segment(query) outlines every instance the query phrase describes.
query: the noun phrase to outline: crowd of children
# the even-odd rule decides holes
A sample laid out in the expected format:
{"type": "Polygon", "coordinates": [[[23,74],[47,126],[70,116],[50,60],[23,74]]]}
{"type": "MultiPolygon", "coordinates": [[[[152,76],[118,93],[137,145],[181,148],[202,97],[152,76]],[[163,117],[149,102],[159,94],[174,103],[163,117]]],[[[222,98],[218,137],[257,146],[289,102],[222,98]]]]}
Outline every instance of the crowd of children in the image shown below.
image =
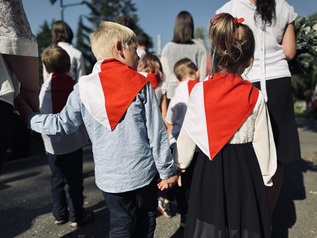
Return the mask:
{"type": "Polygon", "coordinates": [[[259,90],[242,77],[243,72],[252,66],[255,48],[255,40],[252,30],[240,19],[223,12],[210,20],[209,36],[212,62],[211,72],[204,80],[200,79],[200,67],[187,56],[176,61],[171,72],[178,79],[178,84],[168,101],[163,87],[166,77],[159,57],[146,51],[138,56],[138,38],[129,27],[113,22],[102,22],[90,37],[92,51],[97,61],[91,73],[80,77],[78,83],[69,76],[70,60],[65,50],[55,45],[49,47],[42,53],[42,61],[49,76],[41,88],[41,111],[37,114],[19,95],[14,102],[22,118],[27,121],[31,129],[42,134],[52,174],[51,183],[53,199],[53,213],[56,224],[64,224],[70,220],[73,227],[85,225],[93,219],[93,214],[85,212],[83,207],[82,148],[87,140],[87,132],[92,145],[95,168],[96,183],[102,192],[110,214],[110,224],[109,237],[154,237],[157,209],[168,218],[180,213],[180,226],[184,231],[185,237],[230,237],[269,238],[271,234],[270,216],[265,186],[272,186],[272,179],[277,167],[276,149],[270,119],[264,98],[259,90]],[[67,201],[64,189],[66,183],[69,187],[69,195],[67,201]]]}

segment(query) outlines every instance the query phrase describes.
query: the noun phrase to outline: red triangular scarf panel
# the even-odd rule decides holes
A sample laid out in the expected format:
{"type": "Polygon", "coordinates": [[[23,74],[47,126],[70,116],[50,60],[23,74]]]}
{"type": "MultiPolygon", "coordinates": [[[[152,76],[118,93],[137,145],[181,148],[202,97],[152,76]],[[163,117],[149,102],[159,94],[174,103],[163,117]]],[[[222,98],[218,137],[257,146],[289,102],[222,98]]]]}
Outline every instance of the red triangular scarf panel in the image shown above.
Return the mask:
{"type": "Polygon", "coordinates": [[[193,88],[199,81],[200,80],[188,80],[188,94],[189,96],[193,88]]]}
{"type": "Polygon", "coordinates": [[[56,114],[60,112],[66,104],[69,95],[73,90],[73,88],[76,83],[76,81],[72,79],[69,75],[65,74],[56,73],[52,73],[51,84],[51,88],[52,108],[52,113],[56,114]]]}
{"type": "Polygon", "coordinates": [[[103,62],[101,66],[101,71],[99,75],[105,99],[105,105],[108,119],[112,131],[114,129],[121,119],[139,91],[145,86],[148,81],[145,77],[133,69],[122,63],[114,59],[108,59],[103,62]]]}
{"type": "Polygon", "coordinates": [[[153,73],[148,73],[147,75],[147,79],[149,80],[151,84],[153,89],[155,90],[157,87],[160,81],[160,80],[159,76],[153,73]]]}
{"type": "Polygon", "coordinates": [[[213,159],[217,154],[246,120],[252,112],[257,101],[259,90],[253,87],[251,83],[234,74],[222,73],[215,73],[210,80],[204,81],[204,101],[206,116],[208,139],[210,154],[210,159],[213,159]]]}

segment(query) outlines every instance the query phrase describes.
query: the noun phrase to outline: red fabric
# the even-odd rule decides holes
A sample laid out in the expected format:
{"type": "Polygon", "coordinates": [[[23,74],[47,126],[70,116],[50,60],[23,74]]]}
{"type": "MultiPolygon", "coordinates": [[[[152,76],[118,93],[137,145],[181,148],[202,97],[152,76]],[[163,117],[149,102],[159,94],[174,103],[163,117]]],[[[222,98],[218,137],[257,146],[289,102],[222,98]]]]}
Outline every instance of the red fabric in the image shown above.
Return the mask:
{"type": "Polygon", "coordinates": [[[210,80],[204,81],[204,102],[207,126],[207,130],[210,154],[211,161],[223,147],[232,137],[237,130],[241,127],[253,110],[258,98],[259,90],[253,87],[251,83],[234,74],[222,73],[215,73],[210,80]]]}
{"type": "Polygon", "coordinates": [[[188,94],[189,96],[193,88],[199,81],[200,80],[189,80],[188,83],[188,94]]]}
{"type": "Polygon", "coordinates": [[[112,130],[114,129],[121,119],[137,94],[144,87],[148,81],[145,77],[126,65],[114,59],[109,59],[104,61],[101,65],[101,71],[99,75],[105,99],[105,104],[107,116],[112,130]]]}
{"type": "Polygon", "coordinates": [[[160,80],[159,76],[153,73],[148,73],[147,75],[147,79],[149,80],[151,84],[153,89],[155,90],[157,87],[160,81],[160,80]]]}
{"type": "Polygon", "coordinates": [[[60,112],[66,104],[69,95],[73,90],[73,88],[76,83],[70,76],[66,74],[56,73],[52,73],[51,86],[52,109],[53,114],[60,112]]]}

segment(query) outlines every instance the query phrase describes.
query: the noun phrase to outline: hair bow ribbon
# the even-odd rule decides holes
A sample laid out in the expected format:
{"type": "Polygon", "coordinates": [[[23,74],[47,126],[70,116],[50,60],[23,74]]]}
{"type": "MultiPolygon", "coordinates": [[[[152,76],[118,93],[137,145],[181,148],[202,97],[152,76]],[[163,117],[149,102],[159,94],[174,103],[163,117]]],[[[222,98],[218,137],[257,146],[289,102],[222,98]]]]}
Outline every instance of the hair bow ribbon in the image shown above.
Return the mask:
{"type": "Polygon", "coordinates": [[[234,23],[237,27],[243,22],[244,22],[245,19],[244,18],[240,18],[234,17],[234,23]]]}

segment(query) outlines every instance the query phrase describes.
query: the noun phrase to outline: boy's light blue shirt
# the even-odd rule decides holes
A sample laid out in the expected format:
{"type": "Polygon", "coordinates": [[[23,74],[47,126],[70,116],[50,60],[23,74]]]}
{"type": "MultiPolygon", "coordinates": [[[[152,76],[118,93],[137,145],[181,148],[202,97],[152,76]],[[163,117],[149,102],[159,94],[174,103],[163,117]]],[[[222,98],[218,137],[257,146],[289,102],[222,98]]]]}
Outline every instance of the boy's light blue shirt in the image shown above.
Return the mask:
{"type": "Polygon", "coordinates": [[[60,134],[66,134],[76,131],[81,124],[84,123],[92,143],[95,166],[96,185],[103,191],[111,193],[119,193],[134,190],[148,185],[153,179],[158,171],[161,179],[166,179],[176,174],[176,168],[169,147],[169,143],[165,126],[163,122],[154,91],[148,82],[142,90],[138,93],[121,120],[113,131],[111,131],[94,119],[82,103],[80,98],[78,85],[75,85],[74,90],[70,95],[66,105],[62,111],[58,114],[37,114],[33,113],[29,115],[29,125],[31,129],[37,132],[51,135],[60,134]]]}

